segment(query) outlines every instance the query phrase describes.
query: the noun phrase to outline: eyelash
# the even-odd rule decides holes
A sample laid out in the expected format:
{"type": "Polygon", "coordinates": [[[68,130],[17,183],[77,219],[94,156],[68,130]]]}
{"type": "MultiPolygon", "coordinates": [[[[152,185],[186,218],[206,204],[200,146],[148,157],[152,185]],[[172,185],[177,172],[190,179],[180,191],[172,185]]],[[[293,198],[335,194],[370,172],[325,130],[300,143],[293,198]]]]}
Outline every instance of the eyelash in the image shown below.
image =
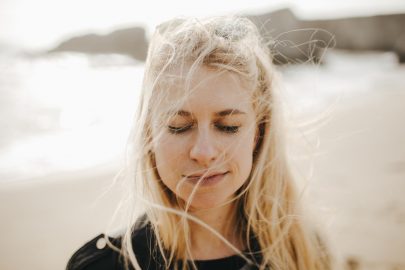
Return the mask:
{"type": "MultiPolygon", "coordinates": [[[[240,127],[241,126],[234,126],[220,125],[216,124],[215,127],[221,131],[226,133],[233,134],[238,132],[240,127]]],[[[168,126],[168,129],[170,133],[175,134],[179,134],[187,132],[193,126],[191,125],[187,125],[189,126],[180,127],[168,126]]]]}
{"type": "Polygon", "coordinates": [[[187,131],[191,128],[191,125],[187,126],[181,127],[168,126],[169,132],[173,134],[178,134],[183,133],[187,131]]]}
{"type": "Polygon", "coordinates": [[[216,129],[217,128],[226,133],[237,133],[239,130],[239,126],[232,126],[220,125],[216,125],[216,129]]]}

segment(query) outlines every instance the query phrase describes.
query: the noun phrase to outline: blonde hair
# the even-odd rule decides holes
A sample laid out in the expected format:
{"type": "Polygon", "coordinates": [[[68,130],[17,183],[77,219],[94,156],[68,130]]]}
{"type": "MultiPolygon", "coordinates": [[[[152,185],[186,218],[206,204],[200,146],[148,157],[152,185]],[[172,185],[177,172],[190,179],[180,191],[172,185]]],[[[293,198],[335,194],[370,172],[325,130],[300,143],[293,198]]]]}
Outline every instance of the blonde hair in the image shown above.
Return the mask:
{"type": "MultiPolygon", "coordinates": [[[[256,239],[262,260],[254,262],[259,269],[267,269],[312,270],[329,268],[328,259],[314,229],[308,225],[301,214],[300,203],[287,163],[282,124],[282,113],[277,84],[277,77],[267,45],[262,39],[255,25],[248,18],[236,17],[213,17],[204,19],[178,18],[159,25],[152,37],[147,57],[139,109],[129,146],[130,158],[127,163],[130,168],[131,189],[138,206],[142,201],[142,206],[155,234],[157,244],[167,266],[187,268],[186,262],[192,259],[189,246],[190,229],[188,225],[188,220],[210,228],[187,212],[187,207],[181,204],[159,178],[154,159],[151,131],[152,119],[159,111],[159,103],[163,101],[167,92],[161,90],[179,81],[187,82],[200,67],[205,67],[219,72],[228,71],[239,75],[244,81],[249,82],[253,105],[256,113],[256,123],[259,132],[257,144],[253,154],[253,165],[249,179],[239,190],[235,199],[237,224],[240,228],[240,238],[247,243],[249,250],[253,249],[250,245],[252,238],[256,239]],[[177,261],[183,261],[178,266],[177,261]]],[[[137,215],[133,209],[122,243],[122,254],[135,269],[140,269],[134,253],[131,240],[137,215]]],[[[248,261],[250,260],[212,229],[210,230],[248,261]]]]}

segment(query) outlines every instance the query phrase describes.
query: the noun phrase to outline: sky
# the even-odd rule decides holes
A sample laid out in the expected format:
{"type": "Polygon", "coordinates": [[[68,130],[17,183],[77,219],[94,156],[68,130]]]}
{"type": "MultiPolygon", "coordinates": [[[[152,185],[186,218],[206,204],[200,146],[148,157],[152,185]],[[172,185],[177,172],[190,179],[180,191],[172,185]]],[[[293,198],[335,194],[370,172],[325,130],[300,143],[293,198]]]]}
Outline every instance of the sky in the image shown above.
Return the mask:
{"type": "Polygon", "coordinates": [[[44,49],[54,46],[63,39],[67,37],[88,32],[105,33],[120,27],[137,26],[135,25],[145,26],[148,35],[158,23],[178,15],[197,16],[204,16],[243,13],[256,14],[288,6],[292,7],[295,13],[301,17],[310,19],[380,14],[405,12],[405,0],[346,0],[334,1],[312,0],[275,0],[271,1],[255,0],[234,0],[230,1],[208,0],[201,1],[179,0],[164,1],[160,0],[144,0],[140,1],[128,0],[101,1],[93,0],[38,0],[34,1],[28,0],[0,0],[0,43],[31,49],[44,49]]]}

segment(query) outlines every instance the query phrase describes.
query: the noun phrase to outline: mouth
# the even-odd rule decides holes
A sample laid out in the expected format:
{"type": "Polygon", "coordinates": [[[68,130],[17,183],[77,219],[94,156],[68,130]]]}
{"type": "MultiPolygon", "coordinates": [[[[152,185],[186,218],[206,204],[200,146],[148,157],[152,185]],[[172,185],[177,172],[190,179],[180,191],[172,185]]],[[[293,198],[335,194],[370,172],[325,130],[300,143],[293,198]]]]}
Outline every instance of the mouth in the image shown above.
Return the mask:
{"type": "Polygon", "coordinates": [[[229,172],[230,171],[225,171],[227,172],[213,172],[209,174],[205,175],[206,174],[195,174],[187,176],[185,176],[188,181],[193,184],[197,184],[197,183],[201,186],[203,186],[212,185],[217,183],[224,179],[225,177],[229,172]]]}

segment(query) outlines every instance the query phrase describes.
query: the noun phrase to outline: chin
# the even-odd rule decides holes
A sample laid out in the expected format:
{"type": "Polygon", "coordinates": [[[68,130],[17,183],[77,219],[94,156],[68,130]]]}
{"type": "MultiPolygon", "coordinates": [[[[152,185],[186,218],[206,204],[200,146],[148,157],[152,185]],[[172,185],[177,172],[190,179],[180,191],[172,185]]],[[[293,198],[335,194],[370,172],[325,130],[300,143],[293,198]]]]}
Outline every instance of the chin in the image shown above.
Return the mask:
{"type": "Polygon", "coordinates": [[[204,196],[199,197],[199,195],[195,194],[195,196],[192,202],[191,203],[191,209],[194,210],[206,210],[215,208],[225,206],[229,200],[230,199],[225,198],[221,198],[217,196],[208,196],[210,198],[207,198],[207,196],[204,196]]]}

